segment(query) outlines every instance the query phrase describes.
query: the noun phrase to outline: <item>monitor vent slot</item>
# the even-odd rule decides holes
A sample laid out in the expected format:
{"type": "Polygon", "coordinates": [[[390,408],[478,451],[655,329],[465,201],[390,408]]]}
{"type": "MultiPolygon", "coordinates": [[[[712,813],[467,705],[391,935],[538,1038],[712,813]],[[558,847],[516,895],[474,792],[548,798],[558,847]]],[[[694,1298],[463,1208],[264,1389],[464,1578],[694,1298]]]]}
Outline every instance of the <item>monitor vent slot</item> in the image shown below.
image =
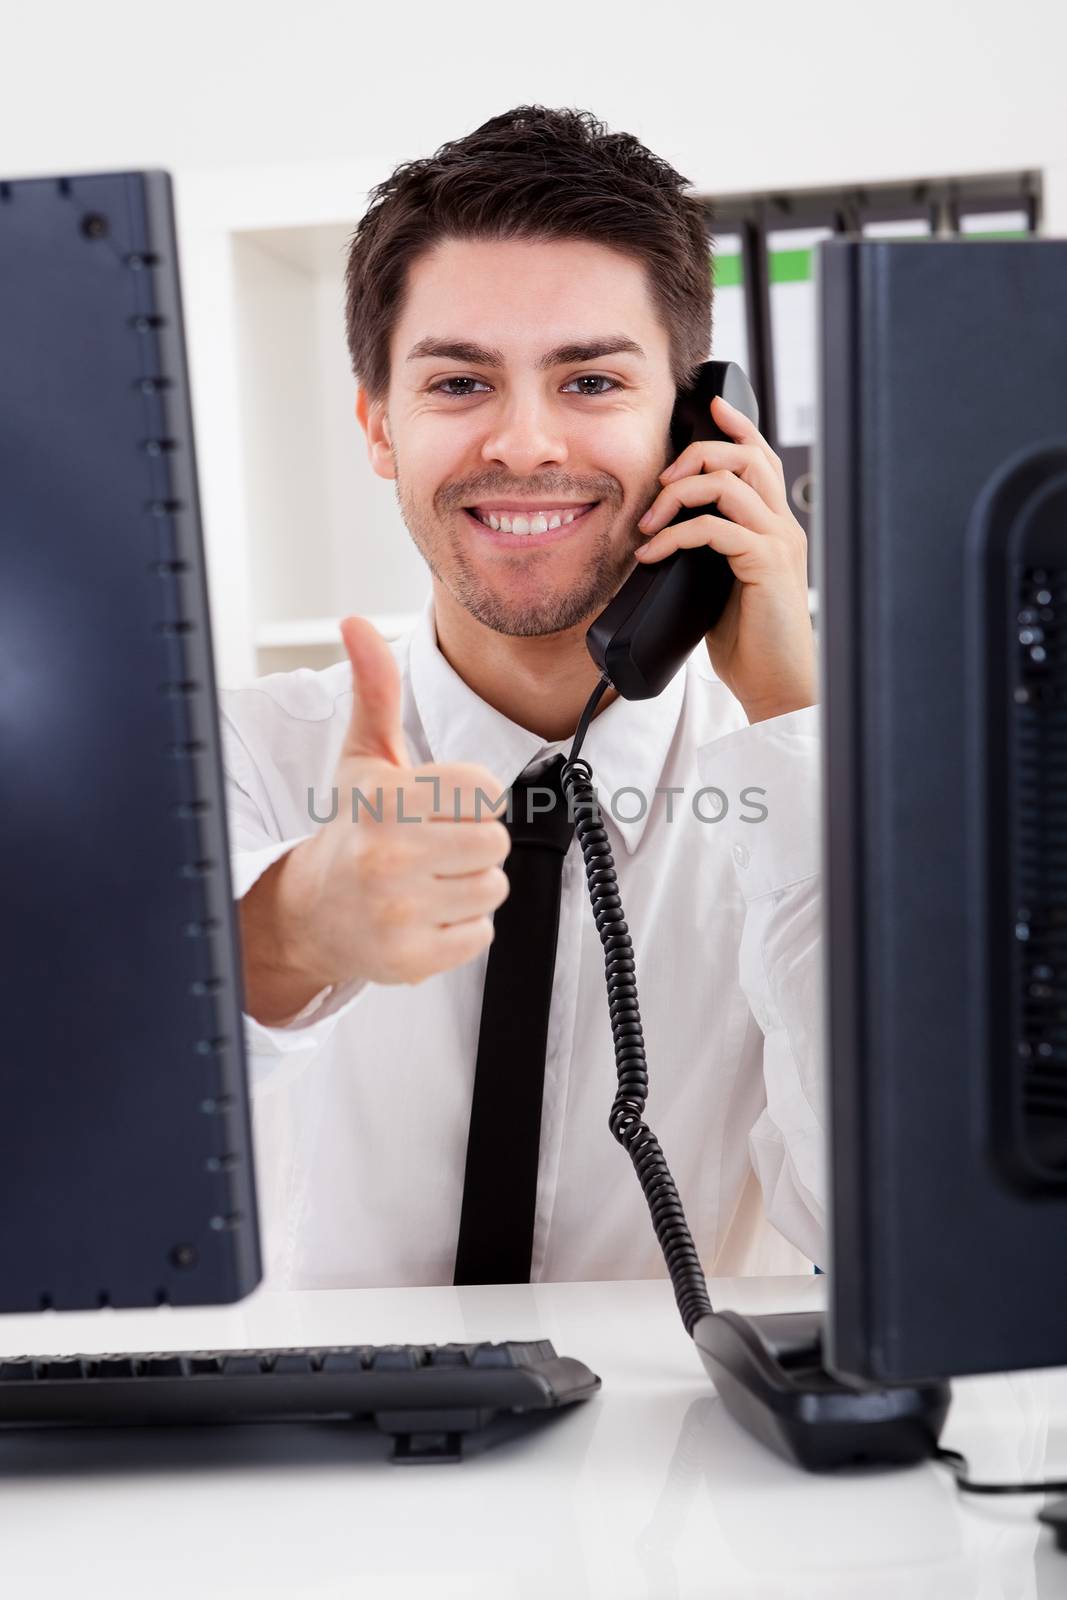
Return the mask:
{"type": "Polygon", "coordinates": [[[1013,1034],[1019,1070],[1016,1080],[1029,1155],[1040,1170],[1067,1173],[1067,626],[1067,567],[1015,565],[1014,569],[1015,629],[1009,750],[1012,879],[1014,894],[1013,1034]]]}

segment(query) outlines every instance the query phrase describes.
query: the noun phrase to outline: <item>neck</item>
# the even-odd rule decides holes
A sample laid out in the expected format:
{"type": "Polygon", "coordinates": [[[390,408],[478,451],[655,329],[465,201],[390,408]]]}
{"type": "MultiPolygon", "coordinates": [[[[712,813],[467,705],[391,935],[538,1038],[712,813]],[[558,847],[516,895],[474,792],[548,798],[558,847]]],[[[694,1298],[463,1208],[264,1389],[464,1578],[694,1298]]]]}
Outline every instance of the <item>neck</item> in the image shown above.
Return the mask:
{"type": "MultiPolygon", "coordinates": [[[[499,633],[474,619],[439,583],[434,582],[434,611],[438,646],[451,667],[480,698],[510,720],[550,742],[566,740],[575,732],[578,720],[600,676],[584,641],[589,619],[570,629],[535,637],[515,637],[499,633]]],[[[610,687],[603,696],[596,714],[618,696],[610,687]]]]}

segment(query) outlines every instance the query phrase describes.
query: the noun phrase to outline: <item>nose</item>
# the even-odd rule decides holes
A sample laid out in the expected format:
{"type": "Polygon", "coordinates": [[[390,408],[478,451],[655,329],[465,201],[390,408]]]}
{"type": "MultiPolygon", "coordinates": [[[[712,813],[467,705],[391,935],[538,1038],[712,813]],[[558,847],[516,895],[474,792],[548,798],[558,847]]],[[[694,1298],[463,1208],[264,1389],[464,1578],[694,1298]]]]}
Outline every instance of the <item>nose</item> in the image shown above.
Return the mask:
{"type": "Polygon", "coordinates": [[[495,415],[483,443],[481,455],[486,463],[502,465],[516,476],[525,476],[544,466],[559,466],[567,460],[568,450],[560,419],[546,396],[536,392],[512,392],[495,415]]]}

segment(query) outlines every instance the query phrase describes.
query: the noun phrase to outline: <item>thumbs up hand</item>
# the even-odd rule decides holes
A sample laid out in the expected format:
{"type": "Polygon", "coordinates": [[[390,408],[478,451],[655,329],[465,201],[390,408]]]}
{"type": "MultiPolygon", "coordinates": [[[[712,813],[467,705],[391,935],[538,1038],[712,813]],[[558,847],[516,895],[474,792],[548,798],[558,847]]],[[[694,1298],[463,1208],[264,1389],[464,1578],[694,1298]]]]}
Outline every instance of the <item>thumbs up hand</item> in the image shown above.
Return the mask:
{"type": "MultiPolygon", "coordinates": [[[[501,864],[510,850],[510,834],[491,808],[501,815],[506,786],[485,768],[467,763],[412,765],[401,725],[401,682],[391,651],[369,621],[351,616],[340,627],[353,672],[353,709],[333,781],[340,797],[335,817],[284,857],[272,893],[273,967],[286,969],[285,995],[309,998],[326,986],[359,978],[386,984],[414,983],[469,961],[492,942],[494,914],[510,887],[501,864]],[[353,807],[354,791],[365,798],[353,807]]],[[[249,928],[263,927],[263,914],[241,919],[247,946],[249,928]]],[[[299,1007],[289,1003],[282,1008],[293,1014],[299,1007]]],[[[264,998],[260,1010],[276,1009],[264,998]]]]}

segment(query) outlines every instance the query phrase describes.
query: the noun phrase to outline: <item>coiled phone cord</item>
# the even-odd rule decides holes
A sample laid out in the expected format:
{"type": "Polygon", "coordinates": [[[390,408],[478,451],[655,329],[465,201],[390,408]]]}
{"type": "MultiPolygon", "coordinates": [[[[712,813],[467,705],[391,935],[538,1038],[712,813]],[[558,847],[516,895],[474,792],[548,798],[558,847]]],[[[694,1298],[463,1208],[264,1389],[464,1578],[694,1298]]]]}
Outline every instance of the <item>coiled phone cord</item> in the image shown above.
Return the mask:
{"type": "Polygon", "coordinates": [[[590,721],[610,680],[605,675],[598,683],[582,713],[561,777],[582,852],[595,922],[604,949],[606,982],[619,1086],[608,1118],[612,1135],[628,1151],[650,1210],[655,1232],[669,1272],[681,1317],[690,1336],[698,1319],[712,1311],[705,1278],[676,1186],[660,1145],[642,1118],[649,1087],[631,938],[624,917],[609,839],[601,821],[589,762],[578,758],[590,721]]]}

